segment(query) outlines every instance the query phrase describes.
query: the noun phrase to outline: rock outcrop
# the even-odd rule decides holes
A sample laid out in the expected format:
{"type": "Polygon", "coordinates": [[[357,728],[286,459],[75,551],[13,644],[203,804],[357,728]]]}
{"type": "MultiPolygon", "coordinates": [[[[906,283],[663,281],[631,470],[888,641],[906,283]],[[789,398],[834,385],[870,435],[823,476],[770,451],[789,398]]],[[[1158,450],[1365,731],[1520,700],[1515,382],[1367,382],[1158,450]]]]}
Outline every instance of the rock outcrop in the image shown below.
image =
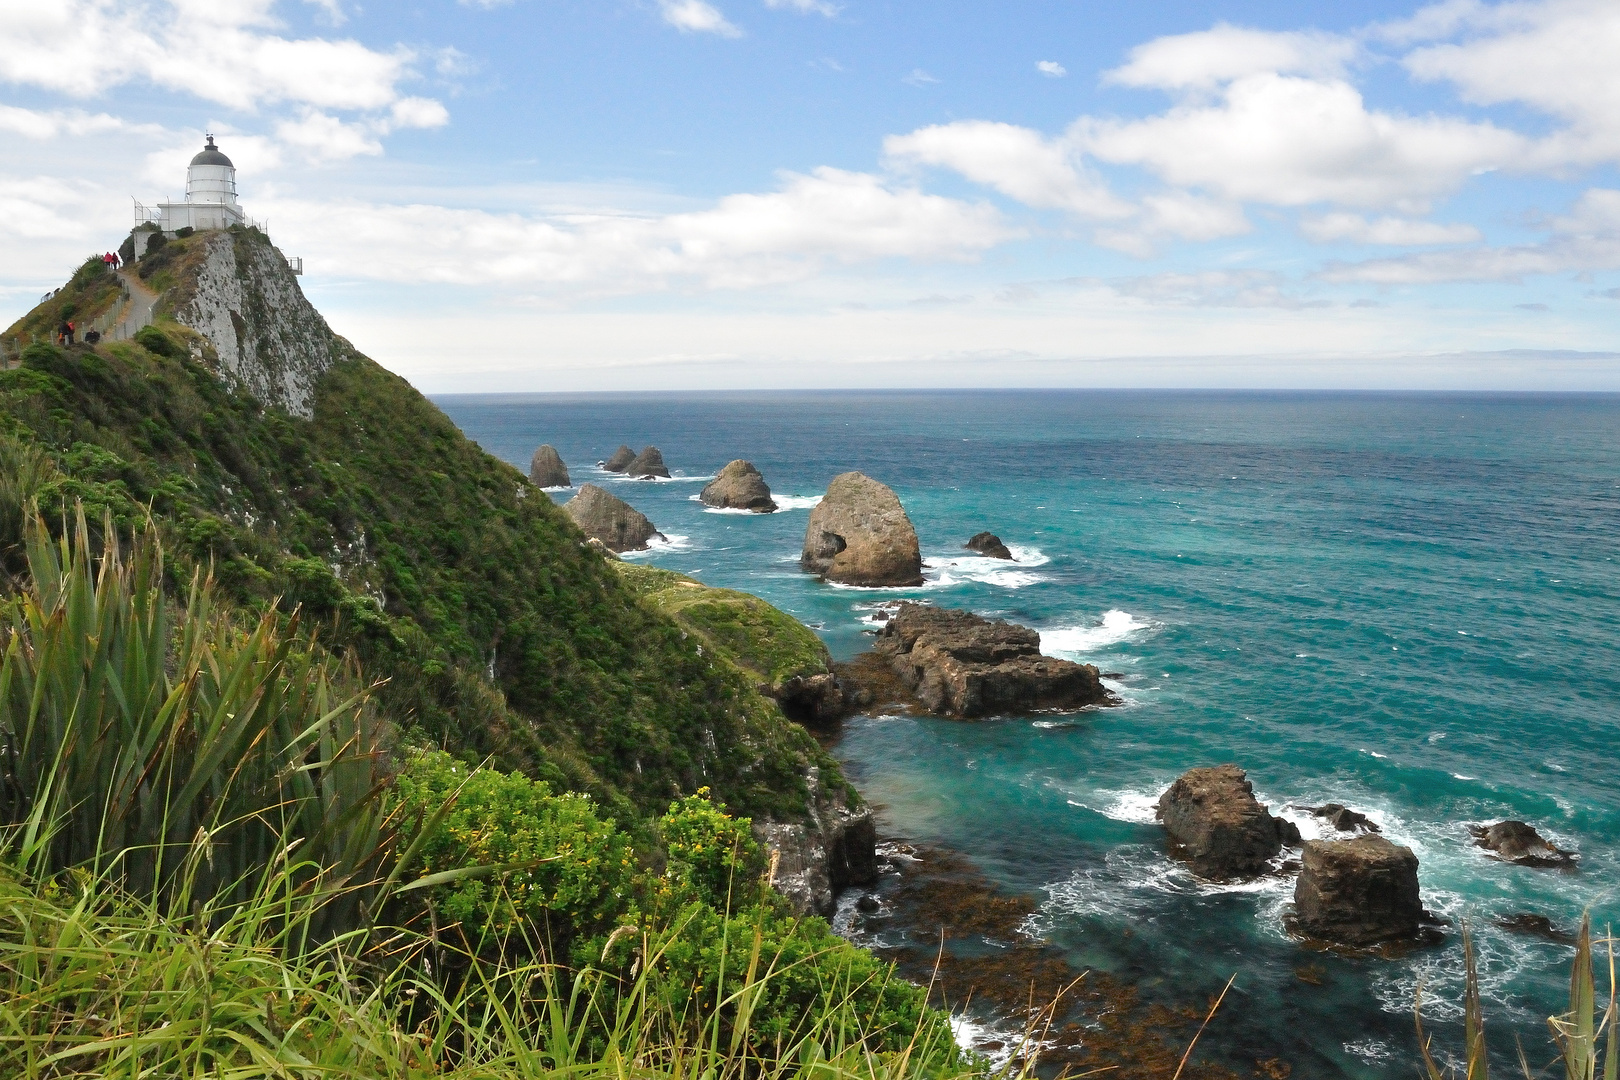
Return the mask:
{"type": "Polygon", "coordinates": [[[355,355],[348,343],[336,335],[304,296],[283,255],[256,229],[205,233],[203,255],[194,274],[184,276],[171,299],[174,319],[207,338],[218,356],[218,375],[229,385],[302,419],[312,419],[315,383],[339,360],[355,355]]]}
{"type": "Polygon", "coordinates": [[[1410,848],[1395,845],[1381,836],[1365,835],[1350,840],[1308,841],[1304,846],[1303,867],[1295,887],[1295,914],[1297,930],[1308,936],[1335,943],[1359,947],[1418,938],[1425,915],[1419,893],[1418,860],[1410,848]]]}
{"type": "Polygon", "coordinates": [[[625,474],[639,479],[662,478],[670,478],[670,473],[665,465],[661,452],[655,446],[647,446],[624,469],[625,474]]]}
{"type": "Polygon", "coordinates": [[[1285,843],[1291,846],[1301,843],[1298,829],[1286,820],[1275,817],[1256,798],[1244,771],[1234,763],[1191,769],[1175,781],[1158,799],[1157,815],[1169,835],[1174,852],[1185,859],[1197,875],[1214,880],[1254,877],[1267,871],[1269,862],[1279,854],[1285,843]]]}
{"type": "Polygon", "coordinates": [[[846,472],[834,478],[821,502],[811,511],[801,558],[801,568],[830,582],[871,587],[913,586],[922,584],[920,549],[916,533],[897,496],[885,485],[858,472],[846,472]]]}
{"type": "Polygon", "coordinates": [[[597,486],[588,483],[581,486],[576,496],[563,506],[563,510],[587,536],[599,541],[615,553],[646,549],[651,538],[664,538],[646,517],[626,503],[597,486]]]}
{"type": "Polygon", "coordinates": [[[1353,832],[1360,830],[1376,833],[1381,831],[1379,826],[1363,814],[1336,803],[1328,803],[1315,807],[1305,807],[1299,808],[1332,825],[1336,831],[1353,832]]]}
{"type": "Polygon", "coordinates": [[[621,444],[617,450],[608,458],[600,464],[604,471],[615,473],[624,473],[635,459],[637,454],[628,446],[621,444]]]}
{"type": "Polygon", "coordinates": [[[962,718],[1038,710],[1070,710],[1111,700],[1095,667],[1041,655],[1039,632],[1003,621],[992,621],[967,611],[908,603],[900,605],[876,636],[875,650],[883,655],[927,711],[962,718]]]}
{"type": "Polygon", "coordinates": [[[1536,829],[1522,821],[1507,820],[1487,826],[1470,826],[1470,831],[1475,838],[1477,846],[1486,849],[1502,861],[1525,866],[1544,868],[1569,868],[1575,866],[1578,858],[1576,853],[1560,849],[1541,836],[1536,829]]]}
{"type": "Polygon", "coordinates": [[[987,557],[1015,561],[1011,552],[998,536],[987,531],[982,531],[971,537],[964,546],[968,549],[987,557]]]}
{"type": "Polygon", "coordinates": [[[817,769],[811,768],[807,777],[811,791],[812,816],[809,824],[756,821],[751,828],[755,837],[771,854],[775,865],[771,883],[801,915],[832,915],[838,893],[848,886],[875,883],[878,873],[875,820],[870,808],[849,809],[841,793],[834,794],[822,792],[817,769]]]}
{"type": "Polygon", "coordinates": [[[568,488],[572,486],[566,466],[555,449],[548,444],[538,448],[532,457],[529,473],[530,480],[535,486],[543,488],[568,488]]]}
{"type": "Polygon", "coordinates": [[[756,467],[746,460],[738,459],[730,462],[700,491],[700,501],[713,508],[748,510],[759,513],[776,512],[777,506],[771,496],[770,490],[756,467]]]}

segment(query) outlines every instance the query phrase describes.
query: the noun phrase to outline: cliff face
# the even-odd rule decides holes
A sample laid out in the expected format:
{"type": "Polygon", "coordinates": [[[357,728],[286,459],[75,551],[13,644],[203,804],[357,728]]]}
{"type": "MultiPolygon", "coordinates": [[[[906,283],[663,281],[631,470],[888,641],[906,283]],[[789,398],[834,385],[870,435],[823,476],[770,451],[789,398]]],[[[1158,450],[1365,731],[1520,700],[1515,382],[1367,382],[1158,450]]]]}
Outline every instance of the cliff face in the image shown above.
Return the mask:
{"type": "Polygon", "coordinates": [[[313,417],[316,384],[333,364],[353,354],[345,341],[337,336],[304,296],[283,255],[256,230],[218,231],[199,236],[203,249],[194,271],[177,284],[172,304],[173,319],[205,336],[218,354],[220,376],[231,386],[305,420],[313,417]]]}

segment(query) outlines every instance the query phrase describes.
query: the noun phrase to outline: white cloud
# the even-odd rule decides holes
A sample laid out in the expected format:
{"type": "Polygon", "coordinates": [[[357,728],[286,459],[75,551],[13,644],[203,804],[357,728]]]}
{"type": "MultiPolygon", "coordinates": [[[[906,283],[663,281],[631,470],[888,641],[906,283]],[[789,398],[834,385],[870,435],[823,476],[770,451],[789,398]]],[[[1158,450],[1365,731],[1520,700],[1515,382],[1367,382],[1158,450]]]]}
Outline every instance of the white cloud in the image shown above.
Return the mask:
{"type": "Polygon", "coordinates": [[[1326,78],[1338,78],[1348,62],[1355,57],[1360,47],[1351,39],[1318,32],[1267,32],[1219,24],[1210,30],[1158,38],[1133,49],[1126,64],[1104,74],[1105,81],[1127,86],[1175,90],[1210,90],[1220,85],[1254,74],[1292,74],[1326,78]]]}
{"type": "Polygon", "coordinates": [[[1339,212],[1301,220],[1301,233],[1317,243],[1345,242],[1397,246],[1410,246],[1467,243],[1482,239],[1480,231],[1474,226],[1464,223],[1449,224],[1384,216],[1374,222],[1358,214],[1339,212]]]}
{"type": "Polygon", "coordinates": [[[932,84],[937,84],[940,80],[922,68],[914,68],[912,72],[903,78],[902,82],[914,86],[921,87],[932,84]]]}
{"type": "Polygon", "coordinates": [[[703,0],[659,0],[660,11],[665,22],[685,32],[711,33],[726,37],[739,37],[743,34],[740,29],[728,21],[718,9],[703,0]]]}
{"type": "Polygon", "coordinates": [[[1062,209],[1082,216],[1103,219],[1129,216],[1131,208],[1110,194],[1101,181],[1087,172],[1072,149],[1061,141],[1047,139],[1038,132],[1015,125],[985,121],[962,121],[923,128],[903,136],[890,136],[884,140],[884,155],[901,164],[910,162],[948,168],[1032,207],[1062,209]]]}
{"type": "Polygon", "coordinates": [[[1053,78],[1062,78],[1068,74],[1067,69],[1061,64],[1055,61],[1044,60],[1036,62],[1035,66],[1037,71],[1046,76],[1053,78]]]}
{"type": "Polygon", "coordinates": [[[278,238],[333,275],[407,282],[501,285],[543,292],[566,289],[601,295],[647,291],[689,283],[714,288],[748,288],[810,277],[826,263],[850,264],[891,258],[959,262],[1019,235],[993,207],[932,195],[867,174],[822,168],[808,175],[786,174],[776,192],[730,195],[706,210],[661,215],[590,213],[538,217],[427,205],[383,205],[354,201],[323,203],[268,199],[255,208],[278,221],[278,238]]]}
{"type": "MultiPolygon", "coordinates": [[[[397,126],[437,126],[448,118],[442,106],[425,98],[407,96],[400,87],[414,77],[415,52],[401,45],[383,52],[351,39],[310,38],[292,39],[276,34],[275,0],[170,0],[148,4],[130,0],[60,0],[54,3],[9,3],[0,22],[0,80],[83,98],[141,81],[238,110],[250,111],[290,103],[301,116],[310,110],[362,112],[397,126]]],[[[333,16],[343,13],[336,1],[310,0],[333,16]]]]}
{"type": "Polygon", "coordinates": [[[1454,83],[1463,99],[1484,106],[1518,101],[1566,122],[1570,127],[1549,137],[1537,154],[1544,165],[1620,160],[1620,78],[1615,77],[1620,55],[1620,7],[1611,0],[1543,0],[1483,6],[1476,4],[1447,6],[1452,30],[1466,33],[1463,41],[1429,45],[1410,52],[1402,61],[1415,78],[1454,83]]]}
{"type": "Polygon", "coordinates": [[[832,3],[827,0],[765,0],[765,4],[768,8],[777,9],[787,9],[805,13],[816,13],[830,18],[836,16],[841,9],[838,5],[832,3]]]}
{"type": "Polygon", "coordinates": [[[1518,282],[1528,277],[1575,272],[1592,272],[1620,269],[1620,190],[1590,189],[1578,199],[1570,214],[1550,221],[1551,237],[1544,243],[1502,247],[1479,247],[1453,251],[1420,253],[1402,257],[1331,266],[1320,275],[1325,281],[1358,282],[1392,285],[1412,285],[1445,282],[1518,282]]]}
{"type": "Polygon", "coordinates": [[[286,145],[302,150],[306,157],[317,161],[342,160],[360,155],[381,155],[383,149],[372,128],[365,125],[345,122],[337,118],[315,110],[307,110],[300,120],[279,122],[275,129],[277,139],[286,145]]]}
{"type": "Polygon", "coordinates": [[[1434,116],[1412,117],[1368,109],[1358,91],[1348,83],[1264,73],[1241,76],[1227,86],[1215,104],[1181,104],[1162,114],[1138,120],[1080,119],[1070,132],[1077,145],[1104,162],[1147,167],[1173,186],[1204,189],[1225,199],[1292,207],[1326,202],[1358,207],[1390,207],[1421,212],[1435,198],[1449,193],[1474,174],[1512,163],[1527,148],[1525,138],[1490,124],[1434,116]]]}
{"type": "Polygon", "coordinates": [[[79,110],[38,111],[0,104],[0,131],[10,131],[35,140],[53,139],[65,136],[80,136],[125,130],[132,126],[121,119],[104,113],[92,114],[79,110]]]}
{"type": "Polygon", "coordinates": [[[1227,202],[1205,198],[1185,192],[1171,191],[1144,196],[1136,219],[1127,225],[1097,230],[1094,239],[1099,245],[1140,258],[1147,258],[1156,254],[1165,239],[1177,239],[1202,242],[1248,233],[1253,228],[1239,206],[1227,202]]]}

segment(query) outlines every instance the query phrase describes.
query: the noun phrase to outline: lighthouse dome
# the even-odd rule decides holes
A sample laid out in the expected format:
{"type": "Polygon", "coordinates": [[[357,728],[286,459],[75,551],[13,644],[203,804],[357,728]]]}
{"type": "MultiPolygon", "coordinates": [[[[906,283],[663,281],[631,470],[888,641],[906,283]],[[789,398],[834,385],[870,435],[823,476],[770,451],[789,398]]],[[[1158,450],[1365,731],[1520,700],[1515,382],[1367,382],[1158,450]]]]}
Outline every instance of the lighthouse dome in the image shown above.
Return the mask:
{"type": "Polygon", "coordinates": [[[190,162],[190,166],[219,166],[233,168],[233,164],[229,158],[217,149],[212,136],[208,136],[204,150],[195,155],[190,162]]]}

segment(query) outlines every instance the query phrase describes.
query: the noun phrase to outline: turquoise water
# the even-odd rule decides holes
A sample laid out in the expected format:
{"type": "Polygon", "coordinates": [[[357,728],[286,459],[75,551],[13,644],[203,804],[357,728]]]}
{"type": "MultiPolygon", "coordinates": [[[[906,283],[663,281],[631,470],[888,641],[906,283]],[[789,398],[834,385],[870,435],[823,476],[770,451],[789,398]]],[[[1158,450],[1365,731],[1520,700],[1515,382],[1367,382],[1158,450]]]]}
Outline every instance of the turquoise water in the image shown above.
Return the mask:
{"type": "Polygon", "coordinates": [[[1496,928],[1492,917],[1534,911],[1568,928],[1590,907],[1599,926],[1619,914],[1620,790],[1614,765],[1620,721],[1620,397],[1066,392],[451,396],[435,399],[474,440],[522,469],[538,443],[555,444],[579,482],[601,483],[643,510],[671,540],[647,560],[762,596],[815,627],[841,657],[865,648],[868,605],[892,595],[920,596],[1040,628],[1046,651],[1099,664],[1126,705],[1067,718],[1010,717],[974,724],[900,718],[855,718],[835,748],[892,833],[963,850],[997,882],[1044,898],[1037,929],[1083,963],[1134,976],[1152,991],[1200,1001],[1237,971],[1236,999],[1206,1036],[1208,1052],[1240,1065],[1281,1054],[1304,1076],[1406,1076],[1414,1058],[1410,1003],[1420,979],[1441,1039],[1453,1041],[1461,966],[1456,932],[1440,948],[1395,961],[1304,954],[1280,928],[1292,885],[1202,886],[1165,858],[1150,802],[1188,766],[1239,761],[1271,805],[1339,801],[1366,812],[1417,853],[1427,907],[1475,922],[1496,1044],[1507,1054],[1518,1031],[1539,1063],[1547,1015],[1560,1010],[1570,949],[1496,928]],[[844,469],[861,469],[898,491],[921,537],[930,582],[919,590],[853,590],[819,584],[796,570],[810,500],[844,469]],[[1498,865],[1470,846],[1465,824],[1519,816],[1583,855],[1578,875],[1498,865]],[[793,508],[767,517],[706,512],[694,499],[701,482],[734,456],[749,458],[793,508]],[[609,479],[593,467],[620,443],[659,445],[677,480],[657,483],[609,479]],[[1016,566],[967,555],[961,543],[988,527],[1021,555],[1016,566]],[[1294,978],[1306,962],[1325,969],[1321,987],[1294,978]]]}

